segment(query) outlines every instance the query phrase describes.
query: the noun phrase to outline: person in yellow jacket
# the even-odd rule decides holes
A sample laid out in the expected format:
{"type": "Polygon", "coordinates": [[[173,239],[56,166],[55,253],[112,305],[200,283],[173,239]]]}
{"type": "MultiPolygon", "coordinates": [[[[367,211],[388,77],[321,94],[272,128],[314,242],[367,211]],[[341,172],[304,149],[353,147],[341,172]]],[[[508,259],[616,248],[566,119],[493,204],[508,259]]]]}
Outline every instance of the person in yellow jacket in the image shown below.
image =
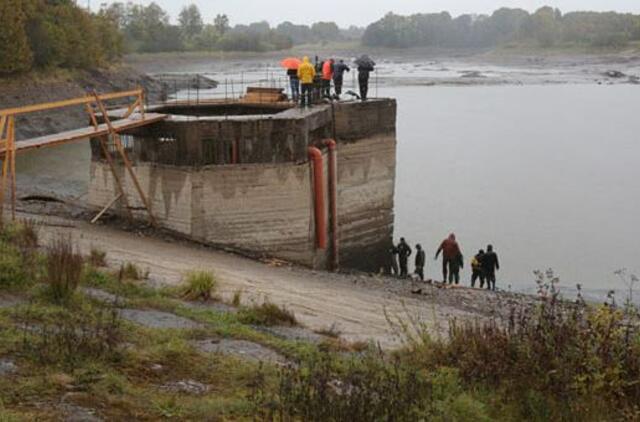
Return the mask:
{"type": "Polygon", "coordinates": [[[313,84],[316,73],[314,66],[310,62],[308,57],[303,57],[303,63],[299,66],[297,74],[301,84],[301,95],[300,104],[302,107],[311,105],[311,99],[313,88],[313,84]]]}

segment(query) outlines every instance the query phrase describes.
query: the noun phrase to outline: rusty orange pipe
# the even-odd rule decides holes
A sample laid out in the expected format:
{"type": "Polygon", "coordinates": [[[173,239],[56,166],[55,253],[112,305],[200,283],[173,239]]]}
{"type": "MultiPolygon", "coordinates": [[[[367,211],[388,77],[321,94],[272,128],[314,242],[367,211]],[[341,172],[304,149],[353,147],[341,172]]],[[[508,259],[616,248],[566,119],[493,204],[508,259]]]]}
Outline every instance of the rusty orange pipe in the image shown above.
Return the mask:
{"type": "Polygon", "coordinates": [[[331,230],[332,254],[331,269],[335,271],[339,269],[339,252],[338,229],[337,188],[338,184],[337,177],[337,152],[335,139],[325,139],[324,144],[329,148],[329,189],[330,211],[331,230]]]}
{"type": "Polygon", "coordinates": [[[324,184],[324,174],[322,153],[317,147],[309,147],[308,150],[309,158],[312,164],[313,170],[314,189],[315,195],[314,206],[315,204],[315,222],[317,247],[320,249],[326,249],[327,244],[326,231],[325,199],[324,184]]]}

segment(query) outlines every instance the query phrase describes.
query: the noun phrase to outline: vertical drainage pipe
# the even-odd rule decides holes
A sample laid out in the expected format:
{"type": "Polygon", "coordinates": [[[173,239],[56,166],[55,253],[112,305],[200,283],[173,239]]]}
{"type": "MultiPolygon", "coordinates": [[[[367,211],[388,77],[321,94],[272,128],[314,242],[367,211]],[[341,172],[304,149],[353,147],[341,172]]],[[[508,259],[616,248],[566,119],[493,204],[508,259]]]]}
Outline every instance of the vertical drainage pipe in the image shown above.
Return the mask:
{"type": "Polygon", "coordinates": [[[325,139],[324,144],[329,148],[329,192],[330,208],[331,236],[332,249],[331,262],[331,268],[333,271],[337,271],[339,267],[339,251],[338,226],[337,187],[338,189],[337,172],[337,152],[335,139],[325,139]]]}
{"type": "Polygon", "coordinates": [[[327,244],[326,231],[325,199],[324,184],[324,174],[322,153],[317,147],[309,147],[308,152],[309,158],[312,165],[313,172],[315,221],[317,249],[326,249],[327,244]]]}

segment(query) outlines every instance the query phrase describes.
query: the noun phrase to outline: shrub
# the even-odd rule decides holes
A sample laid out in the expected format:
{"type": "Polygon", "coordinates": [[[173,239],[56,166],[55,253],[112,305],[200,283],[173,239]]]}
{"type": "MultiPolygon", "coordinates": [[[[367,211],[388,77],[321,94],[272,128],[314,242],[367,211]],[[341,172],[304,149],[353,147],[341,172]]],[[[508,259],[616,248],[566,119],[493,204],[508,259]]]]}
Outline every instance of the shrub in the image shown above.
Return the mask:
{"type": "Polygon", "coordinates": [[[582,303],[575,304],[562,301],[555,285],[559,282],[551,271],[546,274],[537,273],[541,302],[533,306],[514,308],[506,319],[498,321],[450,323],[449,339],[416,348],[408,354],[418,366],[448,366],[457,368],[463,380],[470,385],[479,385],[492,390],[504,390],[504,395],[510,402],[519,404],[519,412],[524,417],[547,415],[551,419],[574,419],[582,415],[616,415],[619,419],[638,412],[637,404],[640,400],[640,385],[636,382],[640,377],[640,327],[637,314],[615,309],[610,306],[590,307],[582,303]]]}
{"type": "Polygon", "coordinates": [[[350,421],[405,421],[428,420],[485,421],[489,420],[483,405],[472,397],[463,393],[455,369],[445,368],[431,372],[421,371],[401,360],[380,352],[370,351],[361,358],[343,361],[330,353],[320,353],[310,357],[299,364],[281,369],[278,375],[278,385],[273,395],[265,389],[265,380],[259,373],[251,385],[249,400],[258,419],[269,420],[350,421]]]}
{"type": "Polygon", "coordinates": [[[90,253],[88,260],[90,265],[94,267],[107,267],[106,258],[106,252],[96,248],[92,247],[90,253]]]}
{"type": "Polygon", "coordinates": [[[23,264],[20,254],[16,248],[12,246],[0,241],[0,288],[5,288],[23,285],[28,279],[25,266],[23,264]]]}
{"type": "Polygon", "coordinates": [[[135,263],[128,262],[121,266],[119,273],[119,280],[130,280],[137,281],[148,278],[148,272],[143,272],[135,263]]]}
{"type": "Polygon", "coordinates": [[[29,307],[22,311],[17,318],[22,324],[23,330],[22,352],[34,358],[44,364],[61,364],[69,368],[73,368],[83,361],[94,361],[98,359],[109,359],[117,357],[118,345],[122,337],[122,324],[115,307],[94,309],[86,306],[72,309],[57,307],[50,308],[38,307],[29,307]]]}
{"type": "Polygon", "coordinates": [[[239,307],[241,305],[242,293],[243,293],[241,289],[239,289],[234,292],[234,293],[231,304],[235,307],[239,307]]]}
{"type": "Polygon", "coordinates": [[[193,271],[187,274],[184,284],[182,296],[188,300],[200,300],[207,301],[212,298],[212,294],[215,290],[217,286],[217,281],[214,275],[209,272],[203,271],[193,271]]]}
{"type": "Polygon", "coordinates": [[[239,321],[245,324],[251,324],[268,326],[283,325],[293,326],[298,325],[294,313],[284,307],[281,307],[268,301],[266,301],[261,304],[243,308],[238,313],[239,321]]]}
{"type": "Polygon", "coordinates": [[[58,303],[66,303],[73,295],[81,281],[83,266],[83,259],[81,255],[75,251],[70,236],[58,236],[48,247],[46,253],[46,279],[48,286],[48,291],[52,299],[58,303]]]}

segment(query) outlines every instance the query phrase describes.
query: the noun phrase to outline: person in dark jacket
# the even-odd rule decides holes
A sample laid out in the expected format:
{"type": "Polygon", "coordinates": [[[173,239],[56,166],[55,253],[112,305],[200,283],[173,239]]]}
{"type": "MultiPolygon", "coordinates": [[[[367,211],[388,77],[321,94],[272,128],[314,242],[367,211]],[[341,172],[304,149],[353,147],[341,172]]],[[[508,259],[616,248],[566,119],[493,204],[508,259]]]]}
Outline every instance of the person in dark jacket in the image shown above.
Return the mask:
{"type": "Polygon", "coordinates": [[[408,277],[408,257],[412,254],[412,250],[403,237],[401,238],[399,243],[397,247],[399,253],[400,269],[400,278],[404,278],[408,277]]]}
{"type": "Polygon", "coordinates": [[[471,280],[471,288],[475,287],[476,280],[480,280],[480,289],[484,287],[485,280],[484,273],[482,267],[482,262],[484,254],[484,250],[479,250],[478,255],[477,253],[471,262],[472,273],[471,280]]]}
{"type": "Polygon", "coordinates": [[[398,258],[399,252],[398,248],[394,245],[392,244],[391,248],[389,249],[390,261],[390,267],[389,271],[391,275],[396,277],[399,276],[398,258]]]}
{"type": "Polygon", "coordinates": [[[482,261],[482,268],[486,279],[487,285],[487,289],[495,291],[496,276],[495,273],[500,268],[499,263],[498,256],[493,250],[493,246],[488,244],[487,248],[487,252],[483,256],[482,261]]]}
{"type": "Polygon", "coordinates": [[[361,101],[366,101],[368,93],[368,86],[370,73],[375,70],[375,64],[368,56],[364,56],[359,59],[358,66],[358,80],[359,84],[361,101]]]}
{"type": "Polygon", "coordinates": [[[342,92],[343,80],[344,72],[350,72],[350,69],[348,65],[347,66],[341,58],[338,63],[334,64],[333,77],[335,93],[338,100],[342,92]]]}
{"type": "Polygon", "coordinates": [[[297,103],[299,99],[300,95],[300,81],[297,74],[297,68],[295,69],[288,69],[287,74],[289,78],[291,90],[291,97],[293,101],[297,103]]]}
{"type": "Polygon", "coordinates": [[[425,257],[425,253],[420,244],[416,245],[415,268],[415,274],[419,277],[421,281],[424,281],[424,275],[425,257]]]}
{"type": "Polygon", "coordinates": [[[435,259],[437,260],[440,253],[442,252],[443,258],[442,265],[443,279],[443,283],[447,283],[447,278],[451,285],[455,279],[457,285],[459,282],[459,271],[463,263],[463,259],[461,251],[455,237],[455,234],[451,233],[448,238],[443,241],[436,252],[435,259]]]}

